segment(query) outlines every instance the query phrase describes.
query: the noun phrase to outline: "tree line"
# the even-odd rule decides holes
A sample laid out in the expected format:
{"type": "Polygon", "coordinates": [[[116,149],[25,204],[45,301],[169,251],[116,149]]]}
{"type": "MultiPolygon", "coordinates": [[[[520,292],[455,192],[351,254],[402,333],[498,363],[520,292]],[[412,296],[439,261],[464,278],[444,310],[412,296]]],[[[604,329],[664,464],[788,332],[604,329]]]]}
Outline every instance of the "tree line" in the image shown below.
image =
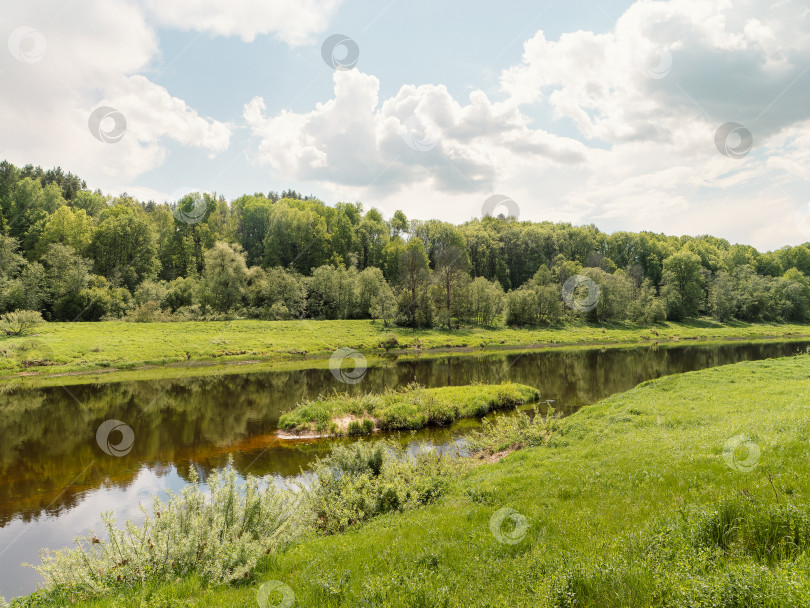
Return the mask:
{"type": "Polygon", "coordinates": [[[387,221],[378,210],[355,203],[328,205],[316,198],[291,191],[249,194],[230,201],[215,194],[191,193],[175,203],[141,202],[125,194],[115,197],[89,190],[83,180],[58,168],[46,171],[30,165],[19,168],[6,161],[0,163],[0,313],[18,310],[38,311],[52,321],[92,321],[115,318],[143,321],[219,318],[228,315],[264,319],[373,319],[415,327],[507,324],[515,326],[546,325],[577,318],[595,322],[632,321],[643,323],[710,315],[719,320],[772,321],[810,321],[810,243],[766,252],[711,236],[670,236],[648,232],[605,234],[594,226],[485,217],[456,225],[442,221],[409,219],[399,210],[387,221]],[[566,304],[562,290],[572,276],[598,288],[598,299],[586,311],[566,304]]]}

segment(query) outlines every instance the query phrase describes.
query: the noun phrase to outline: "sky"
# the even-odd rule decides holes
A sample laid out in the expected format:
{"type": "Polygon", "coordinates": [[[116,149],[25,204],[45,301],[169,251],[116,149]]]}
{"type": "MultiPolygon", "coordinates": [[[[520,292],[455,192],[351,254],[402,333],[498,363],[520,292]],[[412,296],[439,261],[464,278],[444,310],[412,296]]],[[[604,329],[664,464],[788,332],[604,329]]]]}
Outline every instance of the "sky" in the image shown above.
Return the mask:
{"type": "Polygon", "coordinates": [[[292,188],[328,202],[360,202],[389,216],[399,208],[410,218],[463,222],[492,210],[492,200],[504,201],[493,212],[509,211],[524,220],[594,224],[606,232],[648,230],[670,234],[710,234],[769,250],[810,240],[810,0],[582,0],[483,2],[476,0],[170,0],[30,0],[4,3],[0,11],[0,38],[9,42],[0,52],[0,159],[70,170],[107,194],[129,193],[143,200],[172,201],[193,190],[216,192],[231,200],[243,194],[292,188]]]}

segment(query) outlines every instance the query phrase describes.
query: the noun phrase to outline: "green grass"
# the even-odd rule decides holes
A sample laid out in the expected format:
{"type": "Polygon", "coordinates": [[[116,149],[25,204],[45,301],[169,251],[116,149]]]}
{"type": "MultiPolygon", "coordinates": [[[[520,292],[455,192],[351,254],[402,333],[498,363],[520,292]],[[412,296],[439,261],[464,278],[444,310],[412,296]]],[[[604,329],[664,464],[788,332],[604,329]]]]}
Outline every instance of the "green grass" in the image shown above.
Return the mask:
{"type": "Polygon", "coordinates": [[[586,345],[614,345],[693,340],[721,341],[738,339],[795,338],[810,336],[810,325],[780,324],[721,324],[706,320],[659,324],[649,327],[623,323],[609,326],[573,325],[547,329],[467,328],[451,331],[438,329],[413,331],[403,328],[389,329],[370,321],[267,321],[246,320],[230,322],[132,323],[115,321],[95,323],[50,323],[37,327],[32,335],[21,337],[0,337],[0,380],[7,384],[31,386],[109,382],[133,379],[152,379],[275,369],[300,369],[327,366],[329,357],[337,348],[346,347],[363,352],[372,366],[387,352],[380,345],[394,337],[399,345],[388,351],[401,356],[422,356],[432,353],[586,345]]]}
{"type": "MultiPolygon", "coordinates": [[[[453,479],[441,499],[428,506],[401,513],[389,513],[331,536],[314,536],[264,561],[256,577],[242,585],[211,589],[192,578],[146,589],[122,590],[121,596],[74,604],[87,607],[142,606],[256,607],[258,585],[267,580],[280,580],[294,592],[297,606],[486,607],[585,606],[810,606],[810,560],[807,556],[810,479],[807,463],[810,438],[810,356],[728,365],[651,381],[559,420],[545,445],[516,451],[494,464],[475,465],[453,479]],[[510,514],[514,510],[504,529],[493,524],[493,518],[510,514]]],[[[33,596],[18,605],[38,605],[33,596]]]]}
{"type": "MultiPolygon", "coordinates": [[[[412,385],[401,390],[355,396],[346,394],[304,402],[289,412],[282,415],[279,421],[279,428],[292,433],[345,434],[359,423],[370,421],[376,428],[387,431],[402,430],[416,430],[431,426],[445,426],[461,418],[481,417],[495,410],[510,409],[539,399],[539,392],[534,388],[514,383],[504,383],[499,385],[485,385],[453,386],[437,388],[428,388],[412,385]]],[[[362,428],[352,434],[366,434],[362,428]]]]}

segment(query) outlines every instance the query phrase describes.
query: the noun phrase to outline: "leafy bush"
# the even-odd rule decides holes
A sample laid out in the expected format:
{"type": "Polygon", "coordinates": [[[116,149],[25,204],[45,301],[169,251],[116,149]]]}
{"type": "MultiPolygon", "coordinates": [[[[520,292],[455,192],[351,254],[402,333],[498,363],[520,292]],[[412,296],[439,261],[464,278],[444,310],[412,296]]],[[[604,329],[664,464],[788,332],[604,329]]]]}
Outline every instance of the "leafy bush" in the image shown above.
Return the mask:
{"type": "Polygon", "coordinates": [[[93,535],[76,539],[77,548],[42,552],[42,564],[36,568],[51,591],[69,590],[91,596],[102,594],[120,585],[139,585],[147,582],[166,581],[194,574],[209,584],[223,584],[249,576],[262,556],[284,547],[299,535],[306,526],[306,511],[300,508],[300,495],[294,492],[278,490],[274,485],[261,489],[257,478],[249,476],[242,487],[231,464],[225,470],[212,473],[207,482],[210,496],[200,487],[195,469],[189,469],[193,481],[178,494],[171,494],[167,502],[155,499],[152,509],[141,528],[128,521],[124,529],[117,528],[111,514],[103,514],[107,540],[102,540],[93,535]]]}
{"type": "Polygon", "coordinates": [[[328,457],[318,460],[313,466],[315,478],[310,486],[304,488],[304,495],[316,519],[316,528],[327,534],[339,532],[353,524],[392,511],[401,511],[430,503],[445,493],[451,469],[449,462],[442,456],[430,451],[421,451],[412,455],[396,444],[382,441],[373,443],[359,442],[347,447],[337,447],[328,457]]]}
{"type": "Polygon", "coordinates": [[[138,306],[133,310],[126,314],[123,320],[141,323],[154,322],[162,322],[170,320],[170,316],[162,310],[159,302],[155,300],[149,300],[138,306]]]}
{"type": "Polygon", "coordinates": [[[20,336],[26,333],[35,326],[44,322],[40,312],[27,310],[20,310],[3,314],[0,320],[0,330],[9,335],[20,336]]]}
{"type": "Polygon", "coordinates": [[[532,417],[523,412],[519,412],[514,415],[508,415],[498,416],[494,421],[484,420],[482,430],[473,434],[465,439],[464,448],[473,454],[490,455],[509,449],[520,449],[546,444],[555,426],[556,421],[553,408],[549,408],[545,418],[536,406],[532,417]]]}
{"type": "Polygon", "coordinates": [[[391,350],[391,349],[400,347],[401,345],[397,338],[395,334],[390,332],[386,334],[379,344],[379,347],[383,348],[387,351],[391,350]]]}

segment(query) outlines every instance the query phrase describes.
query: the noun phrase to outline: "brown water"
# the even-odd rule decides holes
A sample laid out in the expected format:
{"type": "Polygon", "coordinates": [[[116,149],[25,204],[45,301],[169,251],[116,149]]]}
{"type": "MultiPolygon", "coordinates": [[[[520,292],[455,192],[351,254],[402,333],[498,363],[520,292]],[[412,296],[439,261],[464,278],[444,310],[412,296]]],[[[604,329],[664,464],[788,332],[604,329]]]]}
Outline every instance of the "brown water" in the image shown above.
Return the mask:
{"type": "MultiPolygon", "coordinates": [[[[340,384],[328,370],[257,373],[176,380],[146,381],[20,391],[0,394],[0,594],[8,598],[34,591],[38,577],[32,569],[21,567],[21,562],[37,563],[39,548],[69,546],[74,536],[100,529],[100,513],[111,510],[119,521],[141,518],[138,503],[184,486],[190,464],[203,474],[226,463],[230,454],[240,474],[272,475],[277,483],[300,472],[315,457],[328,451],[334,441],[280,441],[274,434],[279,415],[303,399],[334,390],[374,392],[415,382],[432,387],[510,380],[539,388],[542,400],[554,400],[557,411],[566,414],[651,378],[737,362],[793,355],[810,347],[810,341],[795,342],[643,347],[622,349],[530,352],[506,355],[460,356],[395,363],[369,369],[358,385],[340,384]],[[122,421],[135,432],[131,451],[121,458],[103,453],[95,437],[101,422],[112,419],[122,421]]],[[[404,442],[427,442],[440,447],[479,425],[479,421],[463,421],[448,428],[398,436],[404,442]]],[[[115,431],[109,437],[114,446],[123,437],[115,431]]]]}

